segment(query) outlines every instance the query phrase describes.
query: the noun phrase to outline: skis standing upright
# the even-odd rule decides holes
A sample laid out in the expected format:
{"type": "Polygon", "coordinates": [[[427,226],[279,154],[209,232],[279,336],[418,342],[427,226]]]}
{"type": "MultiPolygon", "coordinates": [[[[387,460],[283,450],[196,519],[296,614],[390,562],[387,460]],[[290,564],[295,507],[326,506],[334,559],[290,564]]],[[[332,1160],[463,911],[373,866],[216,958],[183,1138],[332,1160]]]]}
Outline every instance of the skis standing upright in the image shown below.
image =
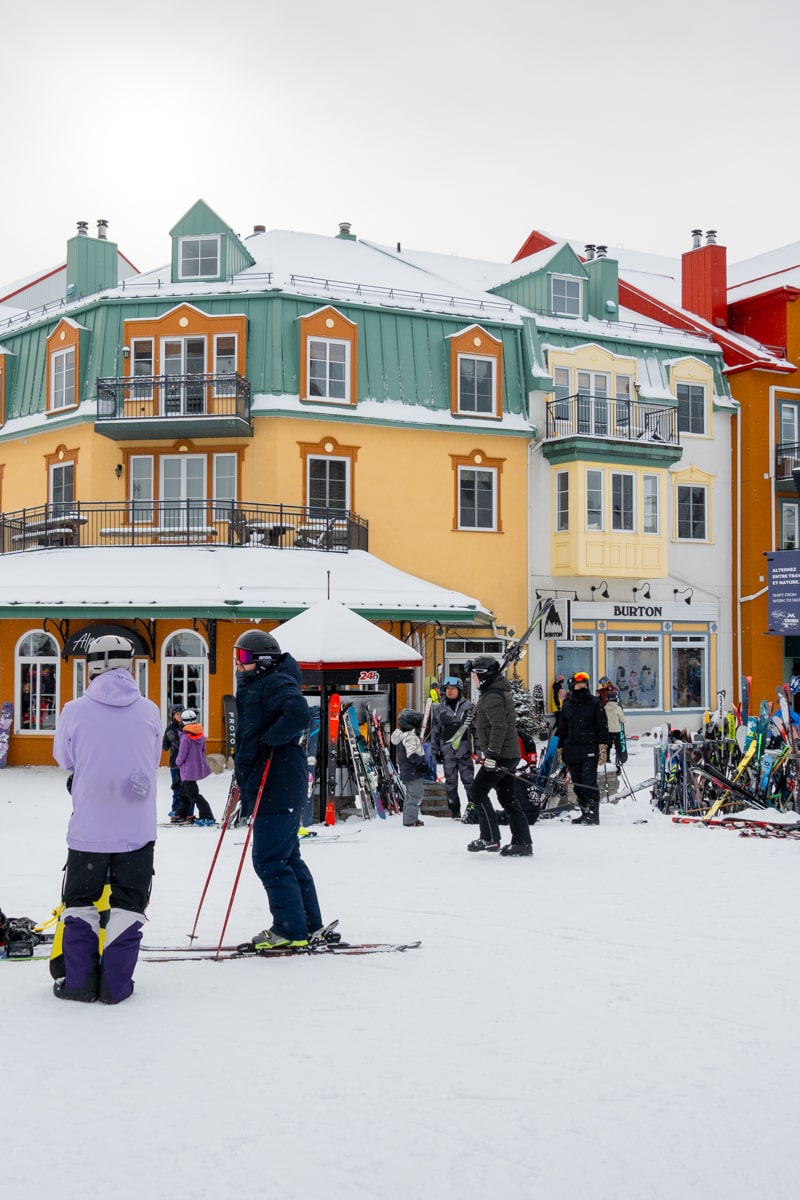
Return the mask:
{"type": "Polygon", "coordinates": [[[335,798],[338,762],[338,750],[340,726],[341,700],[339,695],[335,693],[329,697],[328,706],[328,750],[326,792],[325,825],[335,825],[335,798]]]}
{"type": "Polygon", "coordinates": [[[233,765],[233,758],[235,751],[237,719],[237,711],[236,700],[233,695],[227,694],[223,696],[224,730],[225,737],[224,750],[227,768],[231,769],[233,765]]]}
{"type": "Polygon", "coordinates": [[[364,738],[357,720],[355,705],[351,703],[345,707],[345,721],[348,726],[353,750],[359,756],[374,807],[380,818],[386,819],[386,811],[383,804],[378,773],[367,743],[364,738]]]}
{"type": "Polygon", "coordinates": [[[405,799],[405,792],[385,739],[383,726],[379,712],[375,709],[367,709],[370,721],[370,740],[374,760],[384,784],[384,804],[388,811],[398,813],[402,811],[405,799]]]}

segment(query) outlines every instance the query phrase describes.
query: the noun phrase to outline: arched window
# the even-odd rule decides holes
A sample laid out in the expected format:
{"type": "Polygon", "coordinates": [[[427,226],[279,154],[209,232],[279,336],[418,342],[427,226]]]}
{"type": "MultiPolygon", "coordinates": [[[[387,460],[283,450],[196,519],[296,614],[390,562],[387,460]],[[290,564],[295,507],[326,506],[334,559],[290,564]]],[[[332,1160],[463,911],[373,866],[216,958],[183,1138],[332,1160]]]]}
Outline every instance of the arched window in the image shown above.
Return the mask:
{"type": "Polygon", "coordinates": [[[180,705],[183,709],[192,708],[197,711],[199,719],[205,727],[207,723],[208,661],[208,651],[206,643],[201,636],[190,630],[182,630],[171,635],[164,644],[162,655],[162,694],[165,704],[165,721],[171,705],[180,705]]]}
{"type": "Polygon", "coordinates": [[[59,652],[54,638],[39,629],[25,634],[17,644],[15,676],[16,681],[15,696],[15,733],[53,732],[56,726],[59,671],[59,652]]]}

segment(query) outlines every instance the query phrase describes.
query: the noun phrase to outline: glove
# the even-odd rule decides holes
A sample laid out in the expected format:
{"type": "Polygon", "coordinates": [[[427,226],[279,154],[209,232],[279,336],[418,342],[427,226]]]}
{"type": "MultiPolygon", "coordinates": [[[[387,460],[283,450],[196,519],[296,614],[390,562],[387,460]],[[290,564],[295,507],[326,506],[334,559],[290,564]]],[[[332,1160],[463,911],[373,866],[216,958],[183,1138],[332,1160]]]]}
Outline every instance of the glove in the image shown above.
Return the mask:
{"type": "Polygon", "coordinates": [[[495,771],[497,768],[497,762],[494,758],[486,757],[483,761],[483,766],[489,771],[495,771]]]}

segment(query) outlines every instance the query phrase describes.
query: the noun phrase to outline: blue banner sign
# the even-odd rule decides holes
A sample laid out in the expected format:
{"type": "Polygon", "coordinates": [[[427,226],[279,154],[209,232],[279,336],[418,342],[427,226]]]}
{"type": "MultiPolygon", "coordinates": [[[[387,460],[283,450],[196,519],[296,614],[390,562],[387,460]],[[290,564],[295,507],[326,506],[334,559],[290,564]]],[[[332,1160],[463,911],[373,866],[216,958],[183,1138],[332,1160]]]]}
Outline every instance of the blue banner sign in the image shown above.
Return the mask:
{"type": "Polygon", "coordinates": [[[792,550],[766,554],[768,565],[768,632],[773,635],[788,636],[800,634],[800,551],[792,550]]]}

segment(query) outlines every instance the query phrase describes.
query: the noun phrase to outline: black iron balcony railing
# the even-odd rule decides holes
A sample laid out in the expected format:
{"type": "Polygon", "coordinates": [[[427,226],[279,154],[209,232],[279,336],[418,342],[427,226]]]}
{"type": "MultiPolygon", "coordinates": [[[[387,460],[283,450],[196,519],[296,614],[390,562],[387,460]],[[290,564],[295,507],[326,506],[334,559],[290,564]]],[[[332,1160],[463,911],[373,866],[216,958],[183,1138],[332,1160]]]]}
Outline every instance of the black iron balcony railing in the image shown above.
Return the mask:
{"type": "Polygon", "coordinates": [[[793,442],[791,443],[779,443],[776,448],[775,478],[779,480],[793,481],[792,471],[800,467],[800,444],[793,442]]]}
{"type": "Polygon", "coordinates": [[[138,500],[126,502],[76,502],[72,504],[49,504],[0,514],[0,554],[48,548],[119,546],[181,546],[214,545],[234,547],[335,551],[368,550],[368,521],[347,510],[306,506],[203,500],[138,500]]]}
{"type": "Polygon", "coordinates": [[[595,394],[580,393],[575,395],[549,401],[546,406],[546,438],[577,436],[657,443],[680,444],[676,408],[658,407],[639,400],[621,399],[595,394]]]}
{"type": "Polygon", "coordinates": [[[131,377],[97,378],[97,420],[136,420],[151,421],[155,419],[218,417],[235,417],[249,424],[251,389],[249,381],[234,371],[215,374],[186,374],[142,375],[131,377]]]}

